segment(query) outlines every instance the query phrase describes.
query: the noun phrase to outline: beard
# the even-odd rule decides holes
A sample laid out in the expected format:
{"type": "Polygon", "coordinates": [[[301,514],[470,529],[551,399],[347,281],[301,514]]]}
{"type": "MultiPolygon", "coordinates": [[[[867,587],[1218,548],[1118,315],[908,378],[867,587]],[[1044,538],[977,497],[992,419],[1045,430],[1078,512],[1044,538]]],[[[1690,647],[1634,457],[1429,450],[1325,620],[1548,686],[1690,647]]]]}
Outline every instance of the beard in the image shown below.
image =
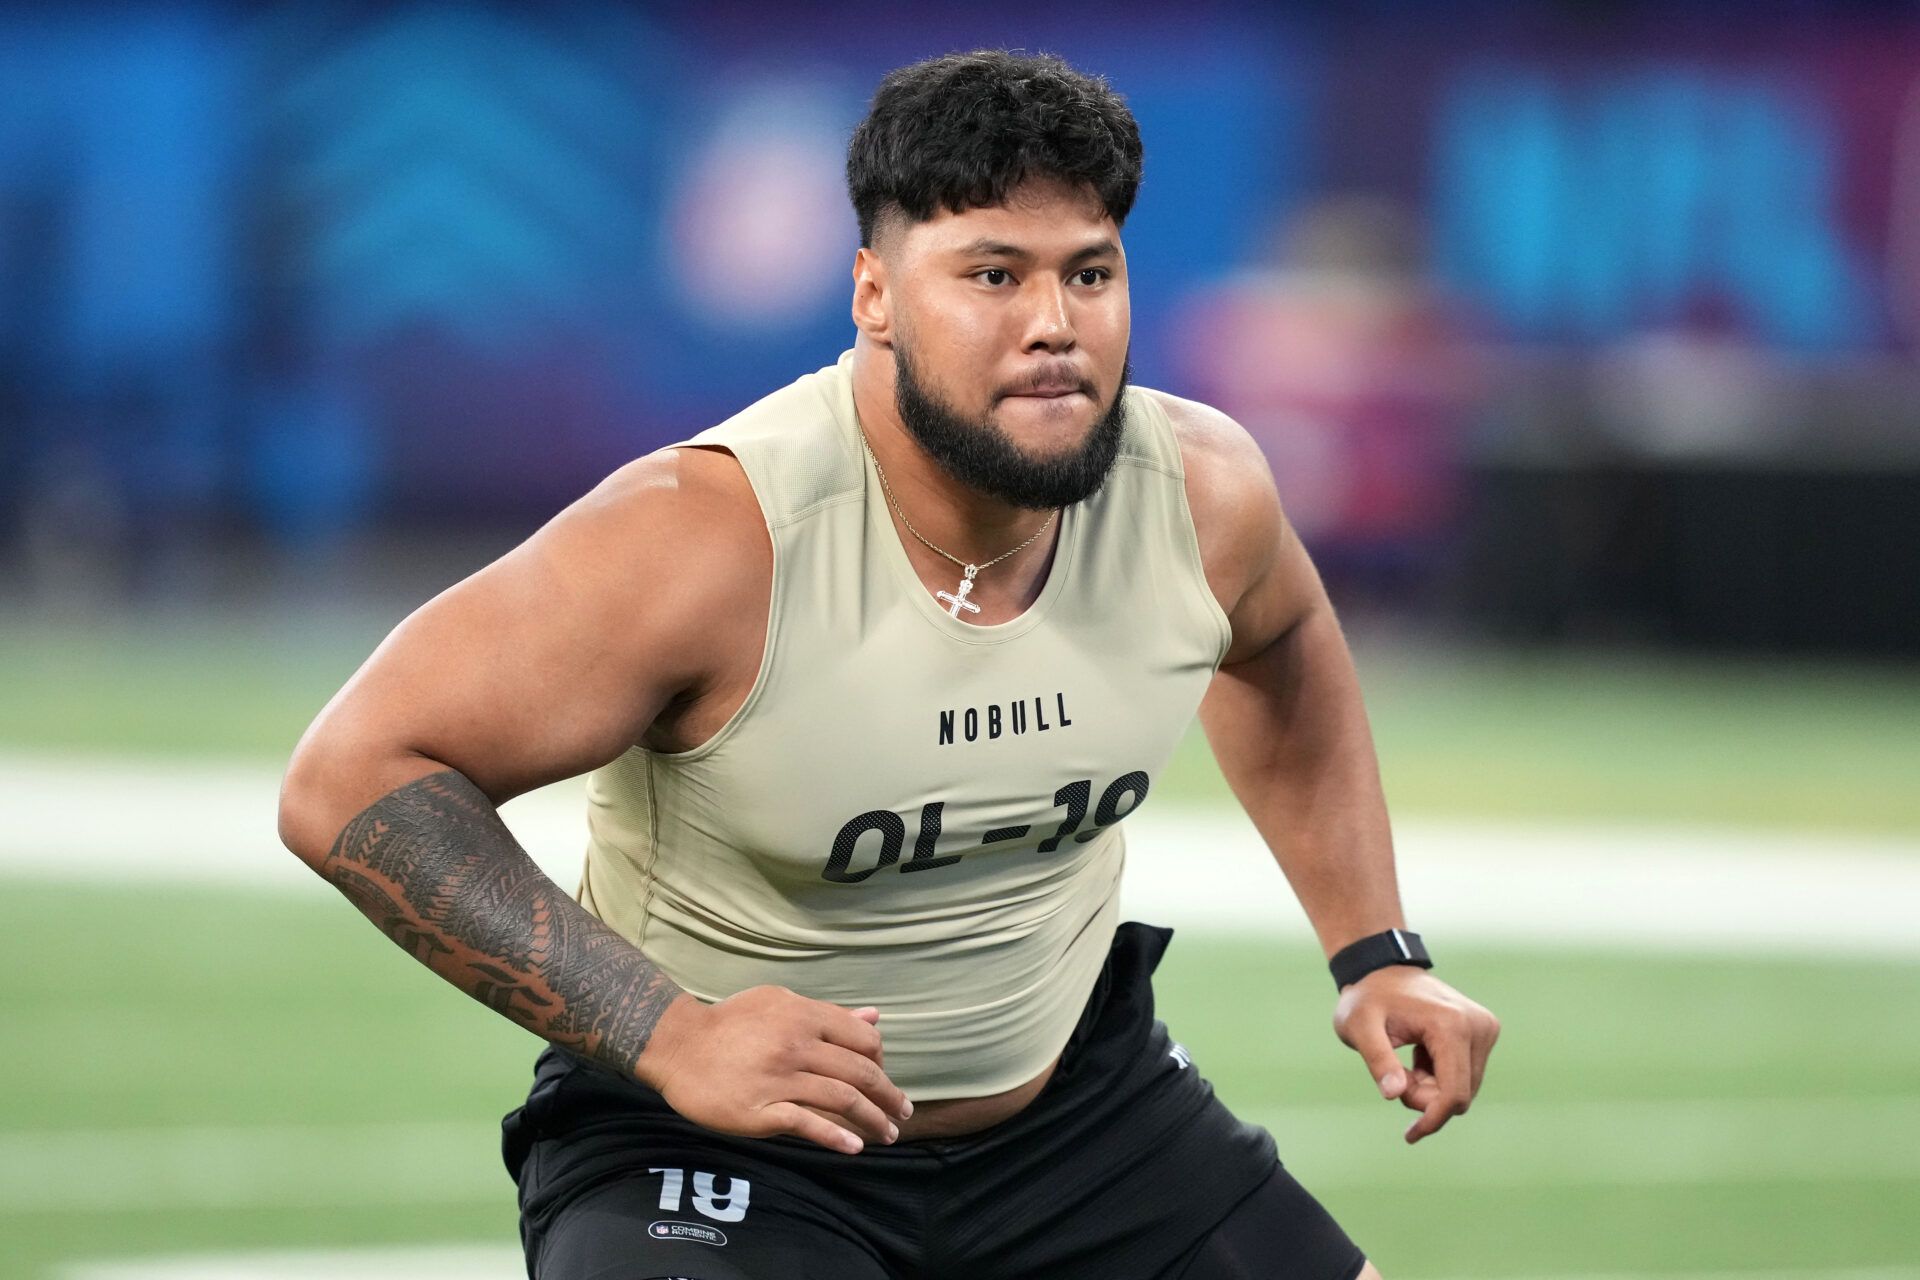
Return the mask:
{"type": "Polygon", "coordinates": [[[1048,510],[1078,503],[1100,490],[1114,464],[1126,422],[1125,393],[1131,374],[1130,362],[1125,364],[1109,405],[1079,447],[1056,457],[1035,458],[1024,451],[992,419],[969,420],[925,387],[917,375],[903,343],[895,342],[896,407],[904,425],[935,463],[961,483],[985,495],[1024,509],[1048,510]]]}

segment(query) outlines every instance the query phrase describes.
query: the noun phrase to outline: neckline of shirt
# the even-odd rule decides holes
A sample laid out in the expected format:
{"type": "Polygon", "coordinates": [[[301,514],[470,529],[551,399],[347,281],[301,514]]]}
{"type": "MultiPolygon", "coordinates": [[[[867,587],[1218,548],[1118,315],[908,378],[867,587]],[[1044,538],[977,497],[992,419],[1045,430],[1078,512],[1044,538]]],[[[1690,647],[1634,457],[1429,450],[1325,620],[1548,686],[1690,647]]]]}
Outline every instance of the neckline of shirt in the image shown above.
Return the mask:
{"type": "MultiPolygon", "coordinates": [[[[1056,546],[1039,596],[1016,617],[994,624],[974,624],[952,616],[927,589],[912,564],[880,484],[873,457],[861,445],[861,430],[848,376],[840,403],[846,411],[842,425],[845,442],[860,462],[864,478],[866,517],[870,533],[883,543],[883,553],[919,615],[944,634],[967,643],[988,644],[1014,639],[1032,629],[1042,620],[1064,588],[1072,571],[1081,520],[1080,503],[1061,508],[1056,546]]],[[[961,573],[955,569],[955,585],[961,573]]]]}

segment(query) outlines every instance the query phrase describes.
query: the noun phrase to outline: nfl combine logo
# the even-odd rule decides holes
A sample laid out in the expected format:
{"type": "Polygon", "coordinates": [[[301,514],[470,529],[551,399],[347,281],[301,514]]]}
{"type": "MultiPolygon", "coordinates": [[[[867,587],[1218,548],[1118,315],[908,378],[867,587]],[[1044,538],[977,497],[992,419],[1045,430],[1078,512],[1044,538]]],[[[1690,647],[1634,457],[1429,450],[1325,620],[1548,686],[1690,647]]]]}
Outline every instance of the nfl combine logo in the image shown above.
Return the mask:
{"type": "Polygon", "coordinates": [[[723,1246],[728,1243],[727,1235],[715,1228],[699,1223],[666,1220],[650,1223],[648,1231],[654,1238],[697,1242],[710,1245],[723,1246]]]}

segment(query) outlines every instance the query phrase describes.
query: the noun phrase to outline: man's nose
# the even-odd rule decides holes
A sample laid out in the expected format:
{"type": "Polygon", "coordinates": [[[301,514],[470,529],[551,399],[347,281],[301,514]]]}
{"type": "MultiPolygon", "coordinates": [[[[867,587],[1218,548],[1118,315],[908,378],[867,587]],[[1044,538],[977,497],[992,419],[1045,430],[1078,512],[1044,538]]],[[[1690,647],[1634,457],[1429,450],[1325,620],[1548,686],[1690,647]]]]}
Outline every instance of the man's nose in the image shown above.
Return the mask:
{"type": "Polygon", "coordinates": [[[1023,345],[1025,351],[1063,352],[1074,347],[1075,336],[1068,292],[1063,283],[1057,280],[1043,280],[1029,284],[1030,298],[1023,345]]]}

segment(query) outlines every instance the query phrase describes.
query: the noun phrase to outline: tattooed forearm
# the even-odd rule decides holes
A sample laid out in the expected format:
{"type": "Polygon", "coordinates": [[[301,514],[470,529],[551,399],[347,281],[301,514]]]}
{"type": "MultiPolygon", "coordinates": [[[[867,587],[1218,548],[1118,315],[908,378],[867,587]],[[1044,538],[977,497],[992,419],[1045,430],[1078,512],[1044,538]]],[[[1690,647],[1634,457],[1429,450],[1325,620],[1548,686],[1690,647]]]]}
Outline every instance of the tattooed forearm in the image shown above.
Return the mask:
{"type": "Polygon", "coordinates": [[[386,795],[346,825],[319,870],[395,943],[478,1000],[555,1042],[631,1075],[665,1007],[682,992],[636,948],[588,913],[537,869],[475,784],[452,769],[416,780],[386,795]]]}

